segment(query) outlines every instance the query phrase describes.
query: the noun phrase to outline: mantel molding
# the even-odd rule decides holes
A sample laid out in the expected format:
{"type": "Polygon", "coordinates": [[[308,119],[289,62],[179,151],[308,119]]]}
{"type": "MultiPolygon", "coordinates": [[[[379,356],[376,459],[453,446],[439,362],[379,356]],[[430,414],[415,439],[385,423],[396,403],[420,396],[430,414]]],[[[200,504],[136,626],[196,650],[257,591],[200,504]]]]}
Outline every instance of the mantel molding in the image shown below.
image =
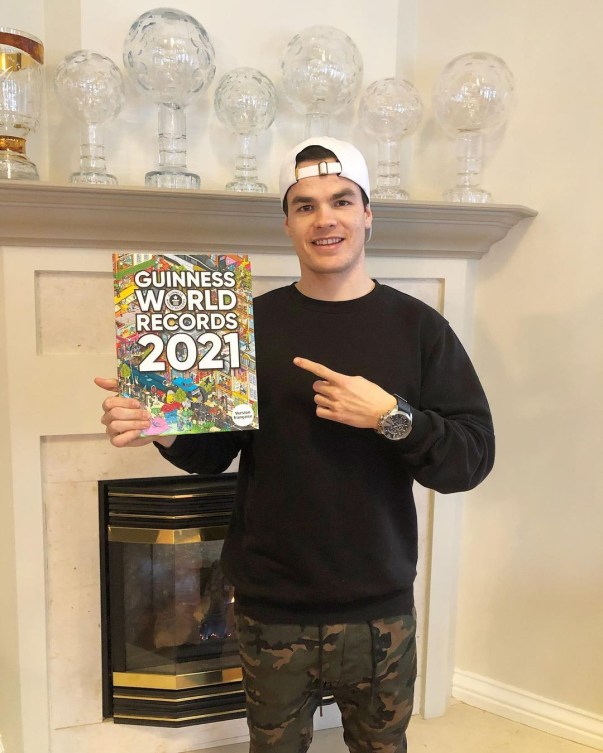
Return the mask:
{"type": "MultiPolygon", "coordinates": [[[[292,250],[283,230],[283,216],[277,195],[182,190],[172,191],[141,187],[76,186],[41,183],[0,181],[0,246],[84,248],[103,248],[133,250],[219,250],[236,248],[252,253],[286,253],[292,250]]],[[[367,254],[405,256],[463,258],[480,258],[519,221],[536,216],[537,212],[524,206],[487,204],[477,205],[436,202],[407,202],[375,201],[371,203],[375,221],[372,239],[367,246],[367,254]]]]}

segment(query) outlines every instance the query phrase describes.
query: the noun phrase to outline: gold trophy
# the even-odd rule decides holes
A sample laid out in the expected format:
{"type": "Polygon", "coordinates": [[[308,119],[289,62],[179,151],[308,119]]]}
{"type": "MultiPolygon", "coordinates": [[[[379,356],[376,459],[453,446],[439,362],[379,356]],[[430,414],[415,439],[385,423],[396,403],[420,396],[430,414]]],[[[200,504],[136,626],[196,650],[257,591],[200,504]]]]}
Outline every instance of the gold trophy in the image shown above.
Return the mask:
{"type": "Polygon", "coordinates": [[[44,51],[42,42],[31,34],[10,28],[0,26],[0,179],[35,180],[39,178],[36,166],[26,157],[26,136],[37,128],[41,112],[43,79],[42,74],[44,51]]]}

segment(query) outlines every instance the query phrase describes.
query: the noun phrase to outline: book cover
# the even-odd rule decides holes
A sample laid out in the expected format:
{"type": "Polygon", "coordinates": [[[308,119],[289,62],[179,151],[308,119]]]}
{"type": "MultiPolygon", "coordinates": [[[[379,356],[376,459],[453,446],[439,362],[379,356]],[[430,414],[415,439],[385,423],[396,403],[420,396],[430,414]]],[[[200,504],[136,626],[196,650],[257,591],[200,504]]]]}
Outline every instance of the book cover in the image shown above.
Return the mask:
{"type": "Polygon", "coordinates": [[[152,427],[142,435],[190,434],[259,428],[257,409],[257,389],[250,261],[247,256],[234,254],[159,254],[113,253],[115,316],[119,395],[138,398],[152,415],[152,427]]]}

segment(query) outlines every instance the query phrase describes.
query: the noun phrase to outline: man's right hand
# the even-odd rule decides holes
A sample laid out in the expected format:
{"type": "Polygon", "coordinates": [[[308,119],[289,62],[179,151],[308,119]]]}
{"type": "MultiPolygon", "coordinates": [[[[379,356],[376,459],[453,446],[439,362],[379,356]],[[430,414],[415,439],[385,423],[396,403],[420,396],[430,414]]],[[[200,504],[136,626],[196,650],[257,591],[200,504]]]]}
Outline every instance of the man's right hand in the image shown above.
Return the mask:
{"type": "MultiPolygon", "coordinates": [[[[111,443],[116,447],[133,447],[146,445],[156,441],[166,447],[170,447],[176,439],[175,435],[152,437],[140,437],[140,432],[148,429],[151,425],[151,415],[141,404],[137,399],[120,397],[116,394],[105,399],[102,404],[103,412],[101,423],[106,427],[106,431],[111,443]]],[[[93,381],[101,388],[111,392],[116,393],[118,389],[117,379],[97,377],[93,381]]]]}

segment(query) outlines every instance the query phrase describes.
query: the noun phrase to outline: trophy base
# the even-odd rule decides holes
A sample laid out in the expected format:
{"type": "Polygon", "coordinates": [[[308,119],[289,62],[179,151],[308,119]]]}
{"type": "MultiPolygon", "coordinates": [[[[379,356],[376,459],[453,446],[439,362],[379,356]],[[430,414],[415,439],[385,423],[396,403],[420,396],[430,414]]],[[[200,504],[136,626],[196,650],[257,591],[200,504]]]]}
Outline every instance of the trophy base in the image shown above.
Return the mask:
{"type": "Polygon", "coordinates": [[[475,187],[455,186],[455,187],[444,192],[443,197],[445,201],[461,203],[487,203],[491,201],[491,193],[485,190],[475,187]]]}
{"type": "Polygon", "coordinates": [[[39,180],[39,176],[35,164],[28,159],[24,154],[17,153],[10,150],[0,150],[0,179],[21,180],[39,180]]]}
{"type": "Polygon", "coordinates": [[[85,172],[76,172],[71,174],[69,180],[70,183],[81,184],[106,185],[117,185],[118,183],[116,176],[106,173],[87,171],[85,172]]]}
{"type": "Polygon", "coordinates": [[[267,193],[267,186],[261,182],[245,180],[235,180],[226,184],[225,188],[227,191],[242,192],[252,192],[267,193]]]}
{"type": "Polygon", "coordinates": [[[409,200],[409,194],[404,190],[400,188],[378,188],[371,192],[371,199],[407,201],[409,200]]]}
{"type": "Polygon", "coordinates": [[[200,178],[197,174],[190,172],[164,169],[148,172],[145,176],[145,185],[159,188],[178,189],[200,189],[200,178]]]}

